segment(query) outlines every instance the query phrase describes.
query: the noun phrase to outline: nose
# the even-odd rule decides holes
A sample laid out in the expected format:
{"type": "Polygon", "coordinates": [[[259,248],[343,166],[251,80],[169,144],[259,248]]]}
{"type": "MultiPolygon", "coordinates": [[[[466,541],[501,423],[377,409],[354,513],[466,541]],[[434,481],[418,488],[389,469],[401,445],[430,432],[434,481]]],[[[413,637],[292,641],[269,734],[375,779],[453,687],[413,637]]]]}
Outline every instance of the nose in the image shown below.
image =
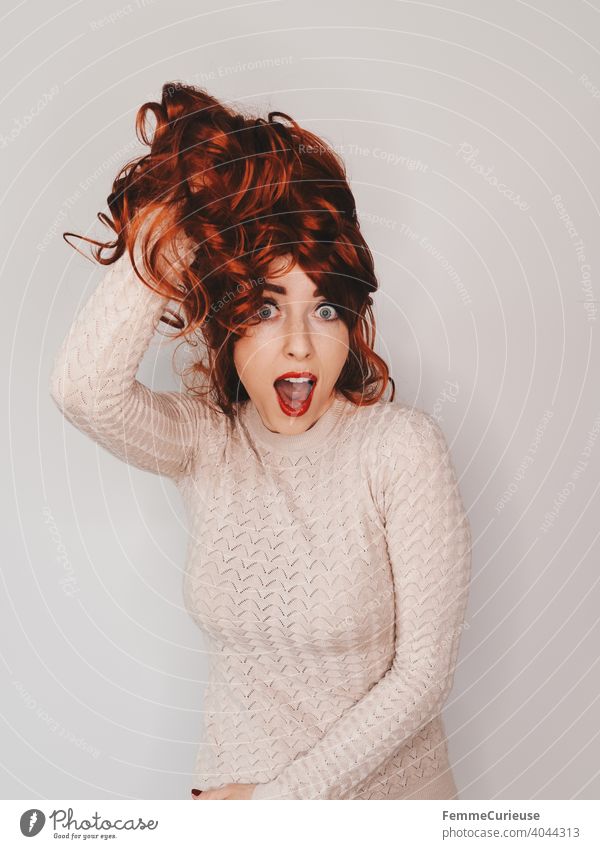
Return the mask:
{"type": "Polygon", "coordinates": [[[302,360],[309,358],[313,353],[314,349],[311,331],[302,318],[289,322],[284,331],[284,338],[283,342],[285,355],[291,358],[302,360]]]}

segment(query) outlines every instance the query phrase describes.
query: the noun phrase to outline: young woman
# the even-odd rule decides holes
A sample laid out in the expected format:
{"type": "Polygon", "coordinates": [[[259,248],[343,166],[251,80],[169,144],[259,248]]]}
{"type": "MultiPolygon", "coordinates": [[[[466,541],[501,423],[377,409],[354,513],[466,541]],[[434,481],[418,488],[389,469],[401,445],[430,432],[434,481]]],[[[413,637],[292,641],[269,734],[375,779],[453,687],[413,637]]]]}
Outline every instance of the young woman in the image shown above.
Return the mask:
{"type": "Polygon", "coordinates": [[[270,113],[267,121],[239,115],[199,89],[175,83],[164,85],[161,103],[145,103],[137,114],[138,133],[151,152],[121,169],[108,200],[115,241],[100,244],[96,259],[111,267],[75,320],[56,359],[51,380],[51,395],[67,419],[118,457],[139,468],[172,478],[183,496],[189,520],[189,541],[183,588],[186,608],[207,637],[209,672],[192,794],[196,799],[454,799],[456,795],[441,712],[452,685],[470,578],[470,531],[444,435],[435,421],[420,409],[382,398],[390,378],[386,364],[373,350],[375,334],[371,295],[377,288],[372,256],[361,234],[343,164],[327,144],[282,113],[270,113]],[[160,317],[205,349],[188,370],[205,384],[177,392],[155,392],[135,379],[160,317]],[[157,121],[151,142],[144,128],[148,110],[157,121]]]}

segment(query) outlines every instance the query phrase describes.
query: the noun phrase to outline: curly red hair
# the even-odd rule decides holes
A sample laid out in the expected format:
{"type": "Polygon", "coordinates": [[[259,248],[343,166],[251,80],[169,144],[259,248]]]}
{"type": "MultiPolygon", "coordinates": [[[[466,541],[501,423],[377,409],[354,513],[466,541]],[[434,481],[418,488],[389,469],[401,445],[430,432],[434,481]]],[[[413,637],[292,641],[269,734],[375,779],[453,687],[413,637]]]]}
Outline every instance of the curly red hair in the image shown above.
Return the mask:
{"type": "Polygon", "coordinates": [[[144,102],[136,116],[136,134],[151,151],[123,165],[114,181],[107,203],[112,217],[100,212],[97,217],[115,232],[115,240],[103,242],[66,232],[99,246],[93,253],[96,260],[105,266],[114,262],[127,251],[140,280],[179,304],[179,317],[161,319],[181,330],[175,337],[201,332],[208,354],[208,362],[197,361],[187,370],[208,377],[208,390],[218,408],[233,417],[237,404],[249,398],[234,366],[233,345],[254,322],[262,303],[262,283],[299,265],[340,313],[349,331],[349,354],[335,386],[353,404],[373,404],[381,398],[389,381],[395,388],[386,363],[374,352],[375,328],[371,294],[378,289],[372,255],[360,231],[354,198],[348,184],[344,163],[330,145],[282,112],[269,112],[267,119],[243,116],[195,86],[172,81],[163,85],[161,102],[144,102]],[[147,282],[136,266],[136,245],[140,245],[147,282]],[[153,113],[156,123],[152,139],[146,134],[147,113],[153,113]],[[171,268],[178,268],[175,279],[164,271],[164,257],[171,268]],[[286,261],[274,275],[272,262],[283,257],[286,261]]]}

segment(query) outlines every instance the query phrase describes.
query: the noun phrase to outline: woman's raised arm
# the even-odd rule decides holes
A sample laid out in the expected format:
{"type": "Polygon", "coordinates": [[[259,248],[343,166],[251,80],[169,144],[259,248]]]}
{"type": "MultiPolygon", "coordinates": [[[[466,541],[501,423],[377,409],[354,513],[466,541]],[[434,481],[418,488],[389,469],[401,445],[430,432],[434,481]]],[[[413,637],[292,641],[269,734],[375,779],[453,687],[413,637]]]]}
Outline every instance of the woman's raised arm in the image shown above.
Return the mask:
{"type": "Polygon", "coordinates": [[[74,425],[112,453],[132,465],[151,472],[175,478],[186,474],[202,441],[202,434],[209,422],[210,407],[202,401],[179,392],[155,392],[135,379],[142,358],[149,345],[168,299],[146,286],[136,274],[126,253],[113,264],[76,317],[55,359],[50,382],[51,396],[66,418],[74,425]]]}

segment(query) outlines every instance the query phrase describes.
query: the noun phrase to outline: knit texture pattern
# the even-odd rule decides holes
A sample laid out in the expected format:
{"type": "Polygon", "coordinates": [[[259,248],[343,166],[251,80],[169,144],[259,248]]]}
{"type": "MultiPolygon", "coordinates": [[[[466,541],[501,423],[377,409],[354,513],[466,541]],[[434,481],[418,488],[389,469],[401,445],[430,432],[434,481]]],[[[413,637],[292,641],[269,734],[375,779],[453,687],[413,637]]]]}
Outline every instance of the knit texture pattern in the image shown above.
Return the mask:
{"type": "Polygon", "coordinates": [[[209,671],[192,786],[203,790],[232,782],[258,784],[252,799],[449,799],[456,795],[441,712],[453,684],[471,569],[471,533],[445,436],[433,418],[421,410],[397,402],[358,407],[339,394],[314,425],[302,434],[273,433],[265,426],[252,400],[241,404],[234,422],[189,393],[153,391],[135,379],[167,300],[139,281],[125,256],[112,265],[76,317],[55,359],[50,382],[51,396],[67,420],[130,465],[173,479],[185,503],[189,535],[182,590],[186,609],[202,631],[209,671]]]}

